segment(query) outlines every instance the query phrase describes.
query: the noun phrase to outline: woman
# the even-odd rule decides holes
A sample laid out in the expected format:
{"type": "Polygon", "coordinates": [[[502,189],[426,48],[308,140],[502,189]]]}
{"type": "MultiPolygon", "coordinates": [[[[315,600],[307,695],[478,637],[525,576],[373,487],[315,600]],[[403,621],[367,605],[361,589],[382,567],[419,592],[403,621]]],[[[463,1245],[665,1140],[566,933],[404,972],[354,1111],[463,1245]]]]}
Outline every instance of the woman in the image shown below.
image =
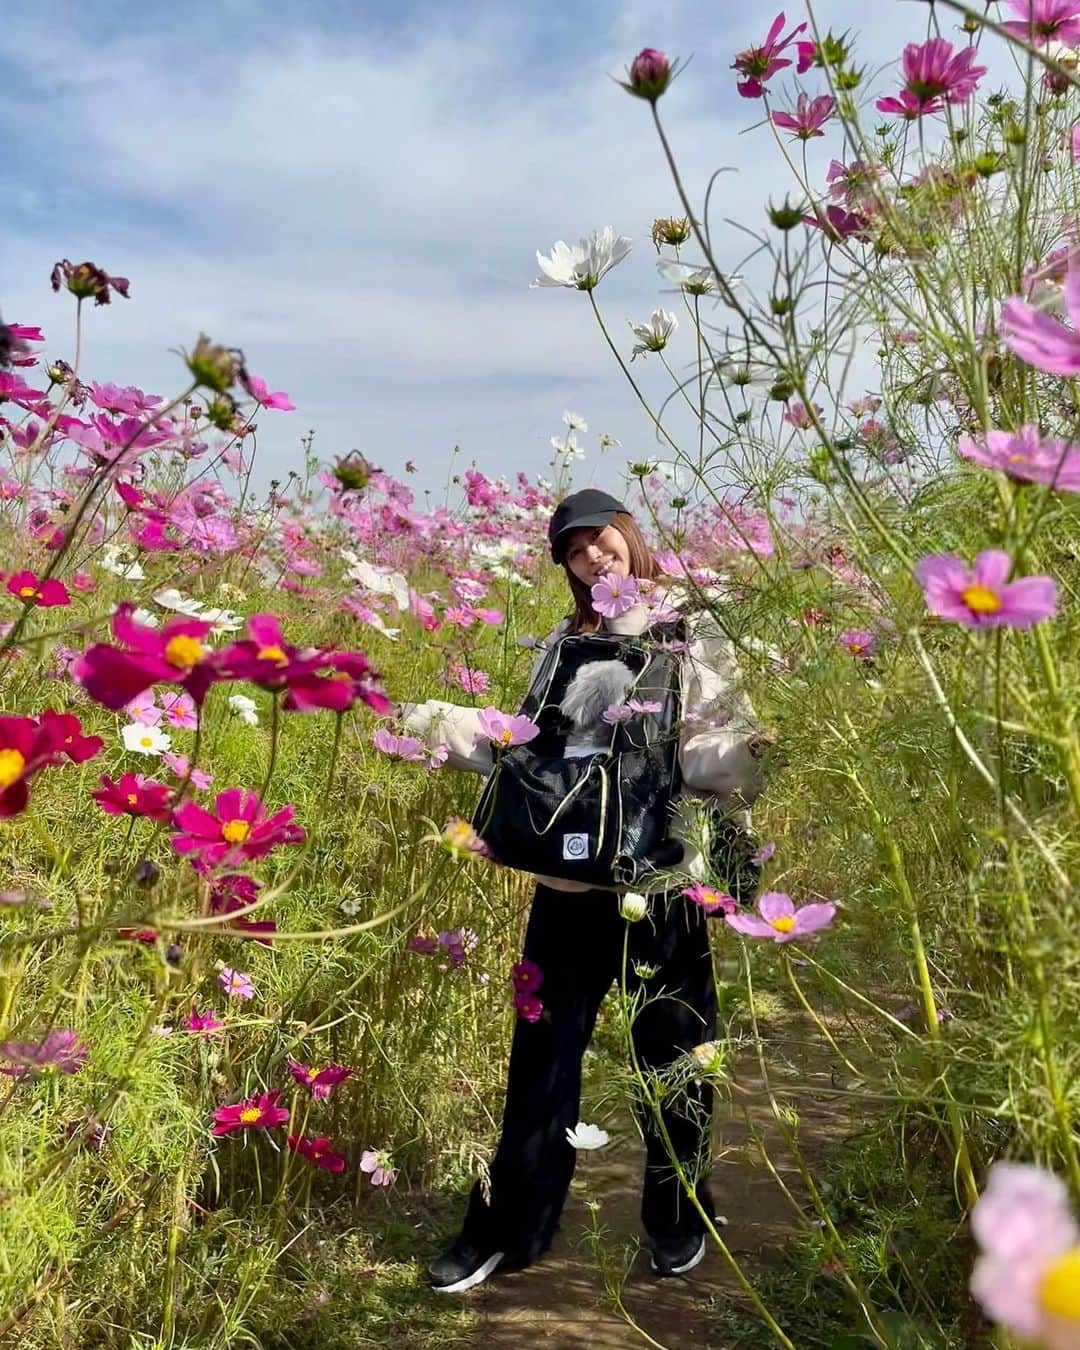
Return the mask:
{"type": "MultiPolygon", "coordinates": [[[[501,1140],[491,1166],[489,1195],[474,1185],[461,1234],[429,1268],[429,1282],[439,1292],[459,1292],[482,1282],[497,1268],[522,1267],[543,1255],[553,1239],[577,1158],[566,1132],[578,1123],[582,1061],[602,999],[622,972],[624,939],[628,931],[627,992],[642,991],[646,1000],[631,1027],[636,1058],[643,1071],[659,1072],[715,1034],[715,993],[705,912],[679,894],[688,877],[702,874],[705,867],[686,830],[678,882],[651,886],[645,919],[626,926],[618,890],[590,888],[572,880],[538,877],[522,954],[542,971],[543,1017],[534,1023],[518,1018],[513,1036],[501,1140]]],[[[739,689],[730,647],[707,613],[688,614],[681,680],[683,717],[678,748],[683,794],[710,797],[725,815],[746,808],[760,789],[758,758],[762,745],[749,703],[739,689]]],[[[697,1265],[705,1253],[705,1225],[671,1165],[663,1133],[696,1183],[696,1195],[706,1213],[713,1213],[705,1180],[711,1156],[711,1088],[693,1081],[665,1104],[662,1133],[650,1111],[638,1113],[647,1151],[641,1214],[654,1271],[661,1276],[680,1275],[697,1265]]],[[[658,574],[644,537],[625,506],[604,492],[587,488],[562,500],[548,525],[552,557],[565,571],[575,610],[545,641],[545,649],[565,634],[611,628],[622,634],[641,632],[646,622],[644,604],[617,620],[602,620],[593,608],[591,588],[606,576],[654,580],[658,574]]],[[[489,744],[479,735],[478,710],[434,701],[404,708],[406,731],[436,737],[448,745],[450,766],[486,773],[493,767],[489,744]]]]}

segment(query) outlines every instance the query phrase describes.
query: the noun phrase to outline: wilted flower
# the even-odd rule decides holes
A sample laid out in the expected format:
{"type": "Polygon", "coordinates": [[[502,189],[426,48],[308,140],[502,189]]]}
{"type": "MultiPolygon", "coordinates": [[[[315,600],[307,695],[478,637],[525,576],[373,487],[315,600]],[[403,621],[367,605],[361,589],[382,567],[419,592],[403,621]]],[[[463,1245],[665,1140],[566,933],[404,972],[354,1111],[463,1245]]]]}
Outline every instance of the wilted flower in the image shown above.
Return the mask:
{"type": "Polygon", "coordinates": [[[689,217],[656,218],[653,223],[651,231],[651,238],[659,253],[660,246],[679,247],[690,239],[692,231],[689,217]]]}
{"type": "Polygon", "coordinates": [[[678,320],[675,314],[662,309],[654,309],[647,324],[634,324],[630,322],[630,326],[638,341],[633,347],[631,359],[646,352],[659,352],[666,346],[671,334],[678,328],[678,320]]]}
{"type": "Polygon", "coordinates": [[[66,258],[54,264],[51,275],[51,284],[54,292],[58,292],[62,284],[80,300],[93,298],[97,306],[110,304],[112,290],[128,299],[129,279],[117,276],[111,276],[91,262],[73,264],[66,258]]]}
{"type": "Polygon", "coordinates": [[[601,231],[594,231],[590,236],[582,238],[577,246],[571,246],[560,240],[555,243],[550,256],[545,256],[538,251],[536,256],[542,273],[532,284],[534,288],[556,286],[591,291],[608,271],[626,257],[631,248],[631,240],[624,236],[615,236],[612,227],[608,226],[601,231]]]}
{"type": "Polygon", "coordinates": [[[746,936],[766,938],[779,943],[792,941],[815,933],[828,926],[835,918],[836,906],[830,903],[812,903],[796,909],[790,897],[786,893],[766,892],[759,898],[758,907],[761,918],[748,914],[730,913],[725,915],[725,923],[746,936]]]}
{"type": "Polygon", "coordinates": [[[318,1168],[334,1173],[341,1173],[346,1169],[346,1158],[332,1150],[329,1138],[287,1135],[287,1146],[318,1168]]]}
{"type": "Polygon", "coordinates": [[[290,1058],[289,1067],[291,1074],[299,1084],[308,1088],[313,1099],[320,1100],[328,1098],[333,1088],[353,1075],[354,1070],[334,1064],[321,1068],[304,1065],[290,1058]]]}
{"type": "Polygon", "coordinates": [[[1058,588],[1049,576],[1029,576],[1010,582],[1005,581],[1014,566],[1011,557],[1002,550],[986,550],[978,554],[971,570],[960,559],[950,555],[928,555],[916,565],[915,576],[922,587],[927,605],[933,613],[971,628],[1008,627],[1023,629],[1054,615],[1058,588]]]}
{"type": "Polygon", "coordinates": [[[567,1141],[573,1148],[579,1151],[590,1151],[604,1147],[610,1140],[609,1134],[601,1128],[593,1124],[579,1122],[575,1127],[567,1127],[565,1132],[567,1141]]]}
{"type": "Polygon", "coordinates": [[[185,353],[186,363],[197,384],[220,394],[226,393],[244,372],[242,353],[236,349],[229,349],[214,343],[204,334],[200,335],[190,355],[185,353]]]}
{"type": "Polygon", "coordinates": [[[239,1103],[218,1108],[214,1113],[215,1126],[212,1133],[218,1137],[239,1130],[253,1128],[275,1128],[289,1120],[289,1110],[275,1105],[282,1092],[276,1089],[244,1100],[239,1103]]]}
{"type": "Polygon", "coordinates": [[[68,1029],[50,1031],[40,1042],[0,1042],[0,1057],[9,1062],[0,1066],[0,1072],[11,1077],[22,1077],[29,1073],[52,1068],[63,1074],[74,1074],[82,1068],[88,1055],[88,1046],[78,1042],[76,1031],[68,1029]]]}

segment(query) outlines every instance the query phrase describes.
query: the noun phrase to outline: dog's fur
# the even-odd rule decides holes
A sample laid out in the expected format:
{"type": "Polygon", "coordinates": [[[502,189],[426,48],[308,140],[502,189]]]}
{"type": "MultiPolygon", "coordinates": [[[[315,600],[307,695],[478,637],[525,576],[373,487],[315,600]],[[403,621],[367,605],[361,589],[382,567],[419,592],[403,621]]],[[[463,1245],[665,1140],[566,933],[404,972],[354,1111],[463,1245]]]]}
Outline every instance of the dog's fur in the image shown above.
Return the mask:
{"type": "Polygon", "coordinates": [[[610,705],[623,703],[637,678],[630,667],[618,660],[598,660],[582,665],[567,689],[560,704],[560,710],[574,726],[574,742],[604,744],[610,736],[612,727],[602,721],[602,714],[610,705]]]}

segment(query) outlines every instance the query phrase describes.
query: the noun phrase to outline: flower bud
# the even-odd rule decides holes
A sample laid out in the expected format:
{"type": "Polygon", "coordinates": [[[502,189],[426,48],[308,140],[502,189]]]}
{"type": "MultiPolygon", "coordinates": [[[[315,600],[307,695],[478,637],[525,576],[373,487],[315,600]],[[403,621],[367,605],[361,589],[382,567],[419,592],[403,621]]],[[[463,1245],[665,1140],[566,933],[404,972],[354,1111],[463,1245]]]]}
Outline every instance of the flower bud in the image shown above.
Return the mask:
{"type": "Polygon", "coordinates": [[[723,1049],[716,1041],[707,1041],[694,1047],[691,1052],[692,1057],[699,1068],[706,1073],[718,1073],[723,1067],[723,1049]]]}
{"type": "Polygon", "coordinates": [[[767,209],[768,216],[771,224],[780,230],[787,231],[795,228],[801,223],[803,214],[801,209],[790,204],[786,197],[783,205],[778,207],[774,206],[770,203],[767,209]]]}
{"type": "Polygon", "coordinates": [[[625,892],[620,899],[620,914],[628,922],[635,922],[645,918],[648,911],[648,902],[645,895],[634,892],[625,892]]]}
{"type": "Polygon", "coordinates": [[[652,224],[651,237],[658,252],[662,245],[677,247],[685,243],[690,239],[692,231],[689,217],[677,218],[656,218],[652,224]]]}
{"type": "Polygon", "coordinates": [[[674,74],[671,64],[666,54],[656,49],[644,48],[634,59],[629,71],[629,83],[624,86],[628,91],[653,103],[665,92],[674,74]]]}

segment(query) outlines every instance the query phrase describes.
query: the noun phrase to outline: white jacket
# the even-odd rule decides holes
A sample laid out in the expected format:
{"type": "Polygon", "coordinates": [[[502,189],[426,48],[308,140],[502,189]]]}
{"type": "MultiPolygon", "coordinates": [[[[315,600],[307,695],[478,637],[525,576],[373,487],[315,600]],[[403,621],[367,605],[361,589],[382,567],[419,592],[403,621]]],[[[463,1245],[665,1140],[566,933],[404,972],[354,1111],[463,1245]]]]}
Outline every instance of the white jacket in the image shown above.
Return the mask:
{"type": "MultiPolygon", "coordinates": [[[[648,890],[663,890],[679,879],[685,882],[704,875],[705,865],[691,810],[684,799],[711,795],[726,815],[746,810],[761,790],[760,766],[748,743],[760,731],[749,699],[741,684],[733,647],[707,610],[686,615],[687,647],[681,666],[682,721],[678,749],[683,791],[671,833],[684,841],[684,858],[676,873],[653,878],[648,890]]],[[[431,699],[420,705],[403,705],[405,730],[431,744],[442,742],[448,747],[448,766],[486,776],[493,767],[492,746],[479,730],[479,709],[431,699]]],[[[605,629],[623,634],[639,633],[644,627],[646,607],[640,606],[618,620],[604,620],[605,629]]],[[[556,890],[579,892],[595,888],[567,879],[538,877],[542,884],[556,890]]],[[[546,648],[567,631],[570,621],[564,620],[545,638],[529,678],[532,684],[546,648]]]]}

